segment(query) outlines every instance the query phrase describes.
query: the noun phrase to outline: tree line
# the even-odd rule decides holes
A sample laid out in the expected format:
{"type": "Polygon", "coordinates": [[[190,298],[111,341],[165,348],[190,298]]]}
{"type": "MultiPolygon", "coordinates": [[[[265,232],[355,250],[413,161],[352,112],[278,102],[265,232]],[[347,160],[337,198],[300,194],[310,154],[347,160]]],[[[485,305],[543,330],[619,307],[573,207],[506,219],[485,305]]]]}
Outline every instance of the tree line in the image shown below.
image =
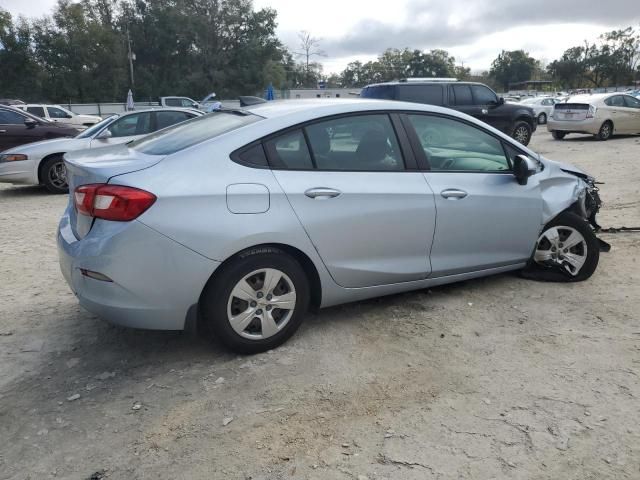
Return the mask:
{"type": "Polygon", "coordinates": [[[640,36],[633,27],[607,33],[592,44],[587,43],[567,49],[560,58],[546,65],[522,50],[502,51],[487,71],[474,75],[445,50],[388,49],[371,62],[351,62],[340,74],[325,75],[318,57],[327,56],[320,48],[321,41],[307,32],[300,32],[300,45],[296,52],[288,50],[276,36],[277,12],[269,7],[254,11],[252,0],[80,0],[59,0],[51,14],[34,19],[14,18],[0,7],[0,96],[35,101],[70,102],[92,102],[123,101],[129,88],[133,89],[136,100],[153,100],[162,95],[184,95],[200,98],[215,90],[219,98],[233,98],[239,95],[261,93],[270,82],[277,89],[316,87],[320,80],[330,87],[354,88],[405,77],[452,77],[482,81],[499,90],[507,90],[510,84],[532,79],[552,80],[558,88],[594,87],[629,84],[639,79],[640,36]]]}

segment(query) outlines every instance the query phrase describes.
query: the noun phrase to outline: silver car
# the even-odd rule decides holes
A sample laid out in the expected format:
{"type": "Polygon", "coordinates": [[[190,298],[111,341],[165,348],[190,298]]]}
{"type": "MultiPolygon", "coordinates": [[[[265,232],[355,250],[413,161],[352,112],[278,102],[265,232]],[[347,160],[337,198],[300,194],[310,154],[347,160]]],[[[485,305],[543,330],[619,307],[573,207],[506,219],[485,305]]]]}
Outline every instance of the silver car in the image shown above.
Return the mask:
{"type": "Polygon", "coordinates": [[[246,110],[225,110],[179,124],[129,144],[65,155],[70,185],[69,204],[60,222],[57,238],[62,272],[84,308],[116,324],[138,328],[179,330],[199,318],[222,343],[239,352],[259,352],[278,346],[295,332],[309,308],[317,308],[516,270],[536,278],[577,281],[589,278],[598,264],[599,246],[595,233],[595,215],[600,204],[592,178],[573,167],[545,159],[495,129],[464,114],[434,106],[391,101],[346,99],[271,102],[246,110]]]}
{"type": "Polygon", "coordinates": [[[43,185],[50,193],[66,193],[68,188],[63,159],[65,153],[78,150],[98,148],[132,141],[150,133],[204,114],[198,110],[178,108],[165,108],[153,110],[142,110],[113,115],[92,126],[73,138],[57,138],[20,145],[4,151],[0,153],[0,182],[22,184],[43,185]]]}

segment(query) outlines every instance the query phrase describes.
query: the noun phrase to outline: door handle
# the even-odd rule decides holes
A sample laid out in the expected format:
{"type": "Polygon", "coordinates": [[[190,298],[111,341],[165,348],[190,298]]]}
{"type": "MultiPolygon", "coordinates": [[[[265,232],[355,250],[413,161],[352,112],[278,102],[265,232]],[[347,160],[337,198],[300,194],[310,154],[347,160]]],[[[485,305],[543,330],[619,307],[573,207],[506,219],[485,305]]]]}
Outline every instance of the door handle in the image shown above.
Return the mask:
{"type": "Polygon", "coordinates": [[[468,195],[465,191],[457,189],[446,189],[442,191],[441,192],[441,196],[447,199],[460,199],[464,198],[468,195]]]}
{"type": "Polygon", "coordinates": [[[315,199],[316,198],[320,199],[333,198],[338,196],[342,193],[340,191],[335,189],[323,187],[318,187],[309,189],[304,192],[307,197],[315,199]]]}

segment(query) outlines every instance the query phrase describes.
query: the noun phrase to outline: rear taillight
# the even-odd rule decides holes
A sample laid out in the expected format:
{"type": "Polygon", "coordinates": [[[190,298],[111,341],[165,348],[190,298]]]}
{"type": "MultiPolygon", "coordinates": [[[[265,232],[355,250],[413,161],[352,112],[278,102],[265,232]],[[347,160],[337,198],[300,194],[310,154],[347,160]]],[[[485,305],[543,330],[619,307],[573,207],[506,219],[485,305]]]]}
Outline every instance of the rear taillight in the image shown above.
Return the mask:
{"type": "Polygon", "coordinates": [[[129,221],[135,219],[148,209],[156,201],[156,196],[144,190],[126,186],[103,184],[88,184],[77,187],[74,192],[74,203],[78,213],[97,218],[114,221],[129,221]]]}
{"type": "Polygon", "coordinates": [[[587,118],[594,118],[596,111],[596,107],[592,105],[590,105],[587,112],[586,117],[587,118]]]}

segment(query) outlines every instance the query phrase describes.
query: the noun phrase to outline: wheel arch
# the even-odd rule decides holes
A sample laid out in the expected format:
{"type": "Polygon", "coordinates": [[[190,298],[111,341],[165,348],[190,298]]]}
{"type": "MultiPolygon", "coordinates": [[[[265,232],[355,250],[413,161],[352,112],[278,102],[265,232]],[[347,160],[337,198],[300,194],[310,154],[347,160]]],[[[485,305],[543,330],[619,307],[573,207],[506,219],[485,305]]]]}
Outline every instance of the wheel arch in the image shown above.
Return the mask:
{"type": "MultiPolygon", "coordinates": [[[[308,255],[301,250],[288,244],[273,242],[265,243],[253,245],[242,249],[228,256],[216,269],[207,281],[208,284],[222,271],[225,265],[246,251],[259,248],[274,248],[279,249],[294,258],[299,262],[305,273],[309,282],[310,300],[310,307],[313,311],[317,311],[320,307],[322,300],[322,286],[319,273],[314,263],[308,255]]],[[[207,284],[205,284],[200,295],[201,299],[207,284]]]]}
{"type": "Polygon", "coordinates": [[[43,166],[46,162],[48,160],[52,158],[58,157],[62,157],[66,152],[58,152],[56,153],[48,154],[40,160],[37,169],[37,173],[38,181],[41,185],[43,182],[43,166]]]}

